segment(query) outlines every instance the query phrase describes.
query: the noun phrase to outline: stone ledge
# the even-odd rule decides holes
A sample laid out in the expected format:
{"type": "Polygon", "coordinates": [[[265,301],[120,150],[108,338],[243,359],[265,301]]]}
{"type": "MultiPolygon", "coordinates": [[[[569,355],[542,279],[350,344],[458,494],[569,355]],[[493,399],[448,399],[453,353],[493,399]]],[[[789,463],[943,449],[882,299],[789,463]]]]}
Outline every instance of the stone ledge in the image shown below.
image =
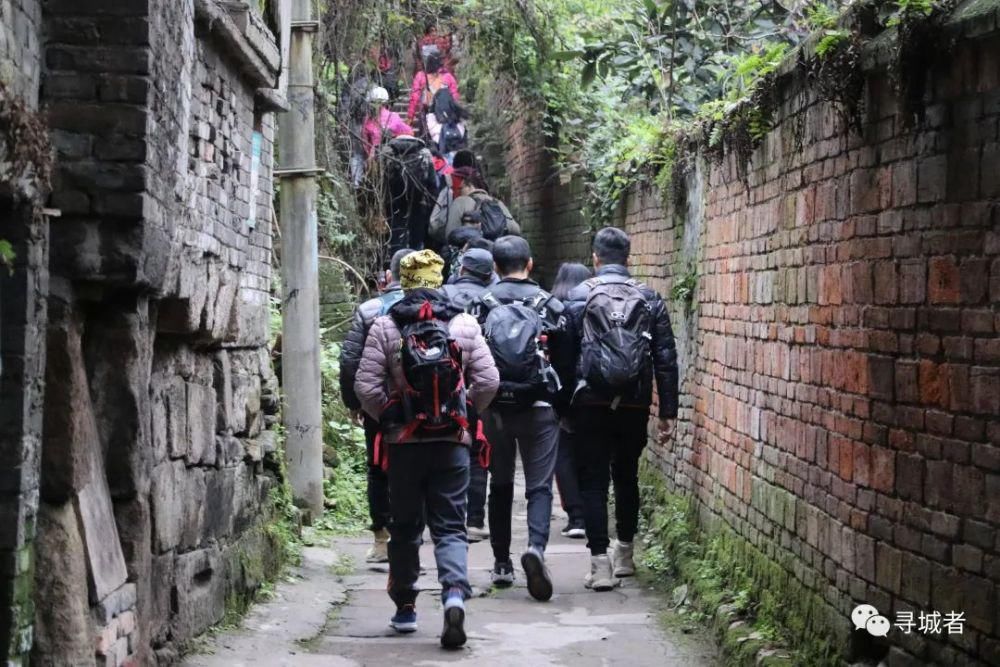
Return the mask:
{"type": "Polygon", "coordinates": [[[259,87],[272,88],[276,87],[280,68],[280,54],[269,32],[248,26],[246,32],[242,31],[227,9],[214,0],[195,0],[195,10],[196,22],[207,29],[211,37],[215,38],[225,51],[239,62],[243,74],[259,87]]]}

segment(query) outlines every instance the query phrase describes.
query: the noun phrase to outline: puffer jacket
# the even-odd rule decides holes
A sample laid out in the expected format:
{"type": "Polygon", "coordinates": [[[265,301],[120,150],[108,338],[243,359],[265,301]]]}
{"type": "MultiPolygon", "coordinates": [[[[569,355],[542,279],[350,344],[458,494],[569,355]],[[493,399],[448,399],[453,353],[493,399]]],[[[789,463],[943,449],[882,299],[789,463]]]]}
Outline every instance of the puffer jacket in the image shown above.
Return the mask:
{"type": "Polygon", "coordinates": [[[343,402],[348,409],[357,410],[361,408],[361,404],[354,390],[355,379],[368,333],[375,319],[386,312],[387,308],[401,299],[403,295],[400,285],[395,282],[388,285],[381,295],[363,302],[356,310],[351,325],[342,344],[339,360],[339,385],[343,402]]]}
{"type": "MultiPolygon", "coordinates": [[[[401,360],[402,336],[393,314],[419,306],[424,301],[430,301],[437,319],[448,319],[450,334],[461,350],[463,370],[469,399],[477,413],[485,409],[492,401],[499,387],[499,375],[478,323],[472,316],[459,312],[448,303],[446,299],[432,290],[413,290],[392,308],[389,315],[378,317],[373,324],[367,338],[355,384],[355,391],[365,412],[375,420],[379,420],[391,396],[398,393],[405,383],[401,360]]],[[[380,424],[383,441],[390,443],[399,442],[404,425],[380,424]]],[[[432,438],[435,442],[446,441],[472,445],[473,436],[468,431],[460,430],[449,436],[432,438]]],[[[421,441],[421,437],[413,436],[407,442],[421,441]]]]}

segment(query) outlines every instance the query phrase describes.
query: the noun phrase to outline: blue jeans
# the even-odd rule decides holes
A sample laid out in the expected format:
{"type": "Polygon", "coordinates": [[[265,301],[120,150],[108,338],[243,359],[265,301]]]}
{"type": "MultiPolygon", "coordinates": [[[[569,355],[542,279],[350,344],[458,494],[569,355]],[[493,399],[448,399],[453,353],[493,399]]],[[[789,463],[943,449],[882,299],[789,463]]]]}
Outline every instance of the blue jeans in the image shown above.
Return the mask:
{"type": "Polygon", "coordinates": [[[468,547],[465,523],[467,490],[469,479],[469,451],[463,444],[443,443],[407,443],[390,445],[388,477],[391,512],[389,554],[389,595],[398,606],[414,603],[419,591],[416,586],[419,570],[419,549],[422,543],[425,506],[426,519],[435,547],[434,552],[443,596],[453,589],[460,590],[466,598],[472,596],[468,577],[468,547]]]}
{"type": "Polygon", "coordinates": [[[486,412],[484,419],[485,434],[493,447],[490,469],[489,525],[494,556],[497,561],[505,561],[510,559],[512,510],[516,455],[520,451],[525,478],[529,545],[544,550],[548,542],[553,497],[552,484],[556,463],[559,434],[558,418],[550,406],[512,409],[494,408],[486,412]]]}

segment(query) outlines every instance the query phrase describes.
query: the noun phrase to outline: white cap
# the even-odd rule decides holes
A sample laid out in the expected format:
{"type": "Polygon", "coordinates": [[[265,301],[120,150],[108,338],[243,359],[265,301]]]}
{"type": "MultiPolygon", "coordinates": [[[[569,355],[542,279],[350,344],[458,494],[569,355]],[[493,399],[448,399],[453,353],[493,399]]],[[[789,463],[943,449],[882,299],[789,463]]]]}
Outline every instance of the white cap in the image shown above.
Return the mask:
{"type": "Polygon", "coordinates": [[[389,96],[388,92],[385,88],[376,86],[369,90],[367,98],[369,103],[378,103],[383,104],[389,102],[389,96]]]}

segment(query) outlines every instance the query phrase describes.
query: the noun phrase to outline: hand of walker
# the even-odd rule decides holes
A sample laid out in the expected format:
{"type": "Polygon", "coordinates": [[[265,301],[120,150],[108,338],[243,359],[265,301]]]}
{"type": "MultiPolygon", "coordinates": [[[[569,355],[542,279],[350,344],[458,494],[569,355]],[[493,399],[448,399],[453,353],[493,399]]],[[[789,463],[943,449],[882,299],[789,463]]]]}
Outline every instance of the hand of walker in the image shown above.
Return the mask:
{"type": "Polygon", "coordinates": [[[672,436],[675,428],[675,420],[668,418],[659,419],[658,432],[658,439],[661,444],[665,444],[672,436]]]}

